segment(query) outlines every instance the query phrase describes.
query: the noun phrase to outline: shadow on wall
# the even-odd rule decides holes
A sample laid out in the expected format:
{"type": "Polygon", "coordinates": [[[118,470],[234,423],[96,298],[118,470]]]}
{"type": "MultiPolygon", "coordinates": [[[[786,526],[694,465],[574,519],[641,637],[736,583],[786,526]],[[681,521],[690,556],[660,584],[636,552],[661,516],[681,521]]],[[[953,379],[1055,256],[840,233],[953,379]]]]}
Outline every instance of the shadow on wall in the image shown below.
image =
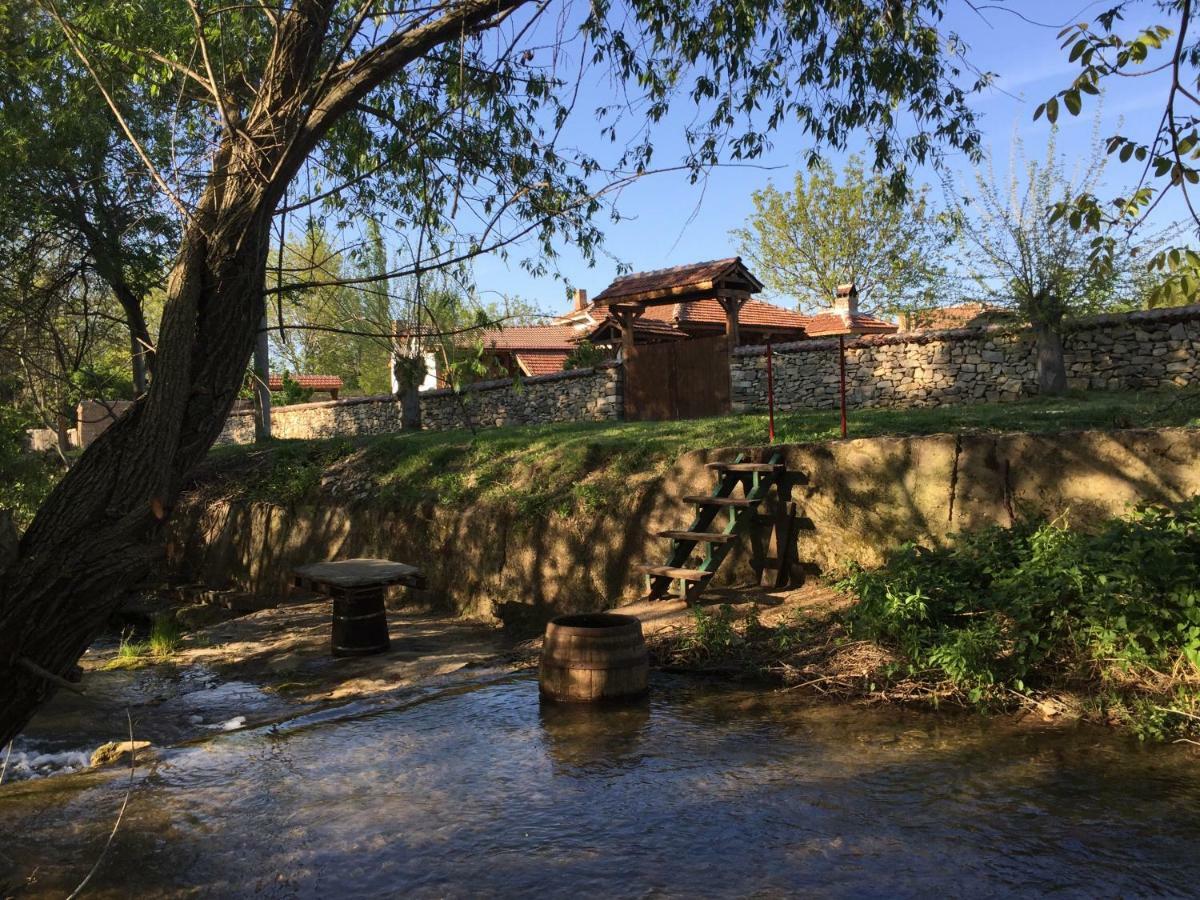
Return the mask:
{"type": "MultiPolygon", "coordinates": [[[[377,555],[419,565],[447,608],[532,629],[557,613],[607,608],[640,596],[642,583],[632,566],[664,557],[667,547],[654,533],[686,524],[693,510],[678,498],[711,490],[712,476],[704,464],[754,451],[753,447],[685,453],[662,479],[644,479],[608,507],[564,516],[552,511],[534,519],[502,504],[479,503],[456,509],[425,503],[401,507],[377,498],[349,506],[334,500],[296,508],[232,502],[186,503],[177,512],[170,555],[172,566],[186,576],[217,587],[232,586],[262,594],[281,595],[287,592],[288,574],[296,565],[324,559],[377,555]]],[[[1085,527],[1142,501],[1176,502],[1200,492],[1200,470],[1193,464],[1200,447],[1200,430],[1178,428],[1039,435],[1017,434],[872,438],[784,447],[788,468],[799,475],[791,493],[802,527],[797,531],[796,556],[804,571],[837,571],[853,560],[868,566],[880,564],[888,550],[908,540],[936,547],[956,532],[995,523],[1007,525],[1020,516],[1066,517],[1072,526],[1085,527]]],[[[715,584],[756,582],[751,541],[742,541],[724,566],[715,584]]]]}

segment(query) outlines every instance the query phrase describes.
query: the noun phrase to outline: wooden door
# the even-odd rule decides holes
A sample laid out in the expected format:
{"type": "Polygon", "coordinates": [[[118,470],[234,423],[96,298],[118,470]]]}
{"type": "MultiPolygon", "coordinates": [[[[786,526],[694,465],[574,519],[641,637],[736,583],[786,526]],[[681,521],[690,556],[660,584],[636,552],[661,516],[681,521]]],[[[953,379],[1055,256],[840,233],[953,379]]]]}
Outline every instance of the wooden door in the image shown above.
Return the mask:
{"type": "Polygon", "coordinates": [[[624,407],[626,419],[632,421],[660,421],[725,415],[730,411],[730,375],[727,337],[721,335],[660,344],[636,345],[625,365],[624,407]]]}

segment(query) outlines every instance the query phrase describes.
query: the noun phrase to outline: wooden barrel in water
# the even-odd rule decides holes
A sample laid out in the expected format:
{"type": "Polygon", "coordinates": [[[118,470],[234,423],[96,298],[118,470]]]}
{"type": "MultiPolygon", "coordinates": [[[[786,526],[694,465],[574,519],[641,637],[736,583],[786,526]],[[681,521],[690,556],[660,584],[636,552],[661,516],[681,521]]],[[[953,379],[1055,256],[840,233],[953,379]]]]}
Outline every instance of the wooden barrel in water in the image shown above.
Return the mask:
{"type": "Polygon", "coordinates": [[[331,650],[333,656],[340,657],[369,655],[386,652],[390,646],[383,590],[374,588],[367,590],[347,593],[333,598],[333,608],[331,650]]]}
{"type": "Polygon", "coordinates": [[[647,691],[648,658],[640,621],[634,617],[609,613],[562,615],[551,621],[546,628],[539,670],[541,695],[545,698],[558,701],[589,701],[635,697],[647,691]]]}

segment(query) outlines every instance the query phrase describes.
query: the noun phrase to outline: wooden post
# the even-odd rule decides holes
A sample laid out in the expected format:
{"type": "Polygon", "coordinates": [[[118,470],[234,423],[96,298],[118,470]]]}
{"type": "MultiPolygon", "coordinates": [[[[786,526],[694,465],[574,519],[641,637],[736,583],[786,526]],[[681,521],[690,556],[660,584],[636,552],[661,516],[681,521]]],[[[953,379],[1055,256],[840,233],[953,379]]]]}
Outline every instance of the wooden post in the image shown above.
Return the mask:
{"type": "Polygon", "coordinates": [[[726,331],[730,351],[737,347],[740,339],[739,330],[739,312],[744,301],[733,298],[720,298],[719,302],[726,313],[726,331]]]}
{"type": "Polygon", "coordinates": [[[841,435],[843,439],[847,437],[846,373],[844,335],[839,335],[839,356],[840,378],[840,399],[841,421],[841,435]]]}
{"type": "Polygon", "coordinates": [[[774,443],[775,437],[774,410],[773,367],[773,360],[771,340],[771,336],[769,333],[766,338],[767,391],[768,395],[769,430],[769,443],[774,443]]]}
{"type": "Polygon", "coordinates": [[[631,310],[617,310],[617,316],[621,331],[621,341],[623,361],[627,362],[631,359],[633,353],[634,341],[633,321],[634,315],[631,310]]]}

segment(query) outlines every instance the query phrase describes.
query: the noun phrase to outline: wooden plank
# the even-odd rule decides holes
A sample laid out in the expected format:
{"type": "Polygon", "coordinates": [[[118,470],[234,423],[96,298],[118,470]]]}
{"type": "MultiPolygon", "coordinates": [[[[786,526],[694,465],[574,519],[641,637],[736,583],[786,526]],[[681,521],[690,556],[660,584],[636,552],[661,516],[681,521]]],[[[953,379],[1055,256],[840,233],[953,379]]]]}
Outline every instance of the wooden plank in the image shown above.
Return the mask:
{"type": "Polygon", "coordinates": [[[700,570],[670,566],[642,565],[637,568],[646,575],[658,576],[689,581],[700,581],[708,579],[713,573],[700,570]]]}
{"type": "Polygon", "coordinates": [[[684,502],[692,503],[703,506],[735,507],[742,508],[749,507],[761,502],[761,498],[704,496],[689,495],[683,498],[684,502]]]}
{"type": "Polygon", "coordinates": [[[707,468],[726,472],[743,473],[747,472],[752,473],[778,473],[782,468],[782,464],[766,463],[732,463],[716,462],[707,464],[707,468]]]}
{"type": "Polygon", "coordinates": [[[657,536],[674,540],[713,543],[727,543],[736,539],[734,534],[691,531],[661,531],[657,536]]]}

